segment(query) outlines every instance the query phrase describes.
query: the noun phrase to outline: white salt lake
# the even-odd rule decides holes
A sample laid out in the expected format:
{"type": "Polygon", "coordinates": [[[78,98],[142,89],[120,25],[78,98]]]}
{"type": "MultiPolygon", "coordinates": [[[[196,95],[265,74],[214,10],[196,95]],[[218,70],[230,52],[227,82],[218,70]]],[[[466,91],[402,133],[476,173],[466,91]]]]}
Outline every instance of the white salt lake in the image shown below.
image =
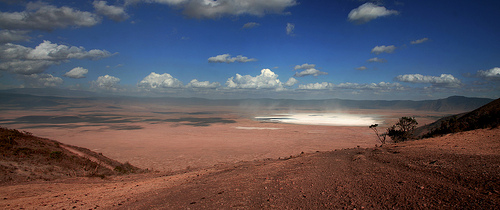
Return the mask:
{"type": "Polygon", "coordinates": [[[373,124],[382,124],[381,116],[375,115],[359,114],[337,113],[294,113],[292,114],[275,114],[267,116],[263,116],[255,117],[255,120],[266,122],[285,123],[290,124],[313,125],[338,126],[369,126],[373,124]]]}

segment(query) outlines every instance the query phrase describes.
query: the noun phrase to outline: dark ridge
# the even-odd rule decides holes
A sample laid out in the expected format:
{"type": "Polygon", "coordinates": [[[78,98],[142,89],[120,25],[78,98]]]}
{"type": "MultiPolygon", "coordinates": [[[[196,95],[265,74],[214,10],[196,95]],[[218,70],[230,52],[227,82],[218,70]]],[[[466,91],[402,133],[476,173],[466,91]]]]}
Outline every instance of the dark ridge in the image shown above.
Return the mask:
{"type": "Polygon", "coordinates": [[[18,108],[28,109],[40,107],[52,107],[57,106],[63,104],[57,101],[60,97],[44,96],[37,96],[22,94],[0,93],[0,98],[3,100],[0,100],[0,104],[2,107],[9,108],[7,107],[19,109],[18,108]]]}
{"type": "Polygon", "coordinates": [[[9,129],[0,127],[0,185],[10,184],[38,180],[53,180],[61,178],[86,176],[103,178],[110,175],[145,172],[145,171],[133,166],[128,163],[121,163],[84,148],[63,144],[56,141],[34,136],[27,132],[23,132],[13,129],[9,129]],[[98,161],[94,162],[84,157],[74,154],[65,148],[71,148],[81,152],[88,156],[95,157],[98,161]],[[108,168],[110,165],[113,170],[108,168]],[[107,168],[104,164],[108,164],[107,168]]]}
{"type": "MultiPolygon", "coordinates": [[[[483,106],[472,111],[442,118],[431,124],[420,127],[415,130],[414,136],[418,138],[424,138],[437,136],[446,134],[485,128],[495,128],[500,126],[500,99],[497,99],[483,106]]],[[[466,100],[464,99],[459,99],[459,101],[466,100]]]]}

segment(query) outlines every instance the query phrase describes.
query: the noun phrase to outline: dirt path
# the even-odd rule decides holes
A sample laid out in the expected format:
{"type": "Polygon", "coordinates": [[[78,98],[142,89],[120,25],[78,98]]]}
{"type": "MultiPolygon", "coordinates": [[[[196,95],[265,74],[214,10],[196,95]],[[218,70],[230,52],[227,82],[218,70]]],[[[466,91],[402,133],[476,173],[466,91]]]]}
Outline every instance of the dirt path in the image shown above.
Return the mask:
{"type": "Polygon", "coordinates": [[[255,161],[215,166],[209,169],[168,176],[160,174],[147,174],[109,178],[105,180],[89,178],[2,187],[0,194],[0,208],[85,208],[170,209],[227,209],[231,208],[246,209],[337,209],[341,208],[356,209],[378,209],[401,208],[409,209],[440,208],[492,209],[500,207],[500,173],[500,129],[472,131],[438,138],[388,145],[381,148],[357,148],[300,155],[289,159],[255,161]]]}
{"type": "Polygon", "coordinates": [[[60,147],[69,151],[77,155],[85,158],[102,166],[111,170],[114,170],[114,167],[108,164],[101,161],[96,158],[85,153],[75,149],[68,146],[66,146],[62,144],[60,144],[60,147]]]}

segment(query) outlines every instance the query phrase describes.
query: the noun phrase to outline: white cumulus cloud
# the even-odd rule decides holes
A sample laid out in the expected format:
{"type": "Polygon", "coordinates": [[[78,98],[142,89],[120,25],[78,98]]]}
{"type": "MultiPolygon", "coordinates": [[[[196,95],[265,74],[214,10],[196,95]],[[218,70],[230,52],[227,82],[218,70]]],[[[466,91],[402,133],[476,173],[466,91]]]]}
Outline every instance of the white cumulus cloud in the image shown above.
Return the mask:
{"type": "Polygon", "coordinates": [[[39,44],[36,48],[32,50],[26,55],[27,59],[40,60],[55,60],[78,59],[99,59],[111,56],[111,54],[107,51],[94,49],[89,51],[85,51],[85,48],[72,46],[60,45],[53,43],[49,41],[45,40],[43,43],[39,44]]]}
{"type": "Polygon", "coordinates": [[[399,12],[395,10],[389,10],[382,6],[378,6],[372,3],[366,3],[352,10],[351,10],[349,14],[348,15],[348,20],[352,22],[354,22],[358,24],[363,24],[380,17],[399,14],[399,12]]]}
{"type": "Polygon", "coordinates": [[[288,78],[290,79],[283,85],[289,87],[294,85],[298,83],[299,81],[293,77],[288,78]]]}
{"type": "Polygon", "coordinates": [[[294,70],[303,69],[309,69],[314,68],[317,66],[314,64],[310,64],[306,63],[301,65],[296,65],[294,68],[294,70]]]}
{"type": "Polygon", "coordinates": [[[192,88],[209,89],[214,89],[220,86],[220,83],[218,82],[214,82],[210,83],[209,81],[198,81],[197,79],[193,79],[185,86],[188,87],[192,88]]]}
{"type": "Polygon", "coordinates": [[[412,44],[420,44],[428,41],[430,39],[426,38],[422,38],[422,39],[415,40],[410,42],[412,44]]]}
{"type": "Polygon", "coordinates": [[[88,72],[88,70],[82,67],[78,67],[74,68],[68,72],[66,72],[63,76],[76,79],[83,78],[85,78],[85,76],[88,72]]]}
{"type": "Polygon", "coordinates": [[[88,12],[76,10],[67,6],[57,7],[39,2],[29,2],[27,5],[26,10],[21,12],[0,12],[0,28],[7,29],[34,29],[51,31],[57,28],[65,28],[69,26],[82,27],[91,27],[101,22],[100,18],[95,14],[88,12]]]}
{"type": "Polygon", "coordinates": [[[486,79],[493,80],[500,80],[500,67],[494,67],[494,68],[487,70],[479,70],[477,73],[478,76],[486,79]]]}
{"type": "Polygon", "coordinates": [[[63,79],[59,77],[54,77],[53,75],[49,74],[32,74],[30,75],[23,75],[21,76],[24,81],[25,79],[25,85],[28,87],[42,88],[45,87],[55,87],[60,85],[63,83],[63,79]]]}
{"type": "Polygon", "coordinates": [[[183,83],[169,74],[167,73],[162,74],[158,74],[154,72],[152,72],[137,84],[138,87],[149,89],[168,88],[181,88],[183,87],[183,83]]]}
{"type": "Polygon", "coordinates": [[[219,55],[212,57],[211,57],[207,60],[212,63],[230,63],[239,62],[244,63],[253,61],[257,61],[256,60],[255,58],[250,58],[240,55],[233,57],[232,58],[230,54],[221,54],[223,55],[219,55]]]}
{"type": "Polygon", "coordinates": [[[375,46],[371,51],[371,53],[378,54],[376,55],[383,53],[391,53],[397,48],[393,45],[387,46],[383,45],[381,46],[375,46]]]}
{"type": "Polygon", "coordinates": [[[408,74],[404,75],[400,75],[396,77],[396,80],[403,82],[414,83],[428,83],[436,86],[445,87],[459,87],[462,85],[461,81],[450,74],[441,74],[439,77],[435,76],[427,76],[419,74],[408,74]]]}
{"type": "Polygon", "coordinates": [[[23,74],[28,75],[45,71],[50,66],[72,59],[90,59],[95,60],[111,56],[112,54],[105,50],[94,49],[87,52],[84,47],[79,47],[55,44],[49,41],[45,41],[34,48],[27,47],[10,43],[0,45],[0,70],[9,71],[18,74],[23,74]]]}
{"type": "Polygon", "coordinates": [[[123,21],[129,18],[129,16],[126,12],[124,7],[109,5],[108,5],[106,1],[97,1],[97,0],[93,2],[93,5],[97,13],[106,16],[111,19],[118,22],[123,21]]]}
{"type": "Polygon", "coordinates": [[[227,88],[242,89],[283,89],[282,84],[278,78],[278,75],[273,72],[269,69],[262,69],[261,74],[254,77],[247,75],[243,75],[238,74],[234,77],[229,78],[226,83],[227,88]]]}
{"type": "Polygon", "coordinates": [[[300,72],[295,73],[294,77],[301,77],[313,75],[312,76],[326,75],[328,74],[327,72],[323,72],[313,68],[309,68],[311,69],[307,69],[300,72]]]}
{"type": "Polygon", "coordinates": [[[105,76],[99,76],[97,80],[96,81],[92,81],[92,85],[97,88],[107,90],[118,90],[119,86],[118,84],[120,81],[120,79],[116,77],[108,75],[103,75],[105,76]]]}

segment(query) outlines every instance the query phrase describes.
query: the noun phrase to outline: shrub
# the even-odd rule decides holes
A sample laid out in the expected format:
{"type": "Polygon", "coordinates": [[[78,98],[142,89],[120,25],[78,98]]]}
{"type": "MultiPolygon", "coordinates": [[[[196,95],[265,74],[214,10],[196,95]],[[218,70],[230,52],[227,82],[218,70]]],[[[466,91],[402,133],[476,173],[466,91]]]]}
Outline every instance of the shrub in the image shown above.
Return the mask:
{"type": "Polygon", "coordinates": [[[114,171],[119,172],[117,173],[123,174],[134,173],[138,171],[138,169],[130,164],[131,163],[127,162],[125,163],[115,167],[114,171]]]}
{"type": "Polygon", "coordinates": [[[418,124],[414,117],[403,117],[399,119],[399,120],[396,124],[392,126],[387,129],[387,134],[395,143],[400,142],[402,142],[410,139],[415,129],[418,124]]]}
{"type": "Polygon", "coordinates": [[[381,143],[382,145],[386,143],[386,138],[387,134],[386,133],[380,134],[379,133],[377,129],[378,125],[379,124],[372,124],[374,125],[370,125],[369,128],[373,130],[378,138],[378,139],[381,143]]]}

